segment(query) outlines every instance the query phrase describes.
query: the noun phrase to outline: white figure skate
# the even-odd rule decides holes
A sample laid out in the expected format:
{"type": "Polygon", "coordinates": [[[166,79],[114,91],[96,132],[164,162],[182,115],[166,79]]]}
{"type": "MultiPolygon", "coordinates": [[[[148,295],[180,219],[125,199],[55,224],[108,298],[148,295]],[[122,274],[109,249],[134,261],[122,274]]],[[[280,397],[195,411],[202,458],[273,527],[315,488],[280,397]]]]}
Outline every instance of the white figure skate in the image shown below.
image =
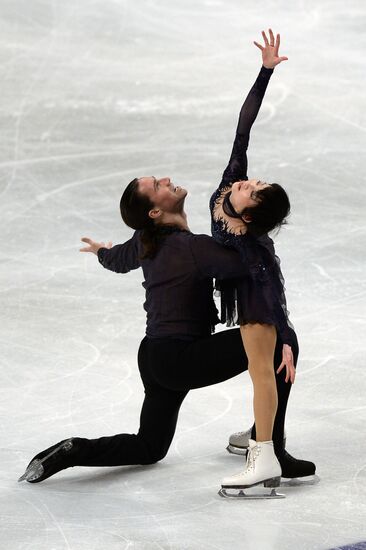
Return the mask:
{"type": "MultiPolygon", "coordinates": [[[[313,485],[319,483],[320,479],[315,473],[316,468],[314,463],[307,461],[294,458],[285,450],[286,440],[286,431],[283,439],[284,449],[279,459],[282,471],[281,486],[294,487],[302,485],[313,485]]],[[[232,454],[239,455],[246,455],[248,448],[251,435],[251,427],[247,431],[237,432],[232,434],[229,439],[229,444],[227,447],[227,451],[232,454]]]]}
{"type": "MultiPolygon", "coordinates": [[[[229,444],[226,449],[229,453],[233,454],[242,455],[246,455],[249,445],[249,440],[251,437],[251,432],[252,428],[250,428],[246,431],[238,432],[232,434],[229,438],[229,444]]],[[[284,449],[286,446],[286,432],[284,435],[284,449]]]]}
{"type": "Polygon", "coordinates": [[[259,442],[249,439],[249,445],[246,466],[244,471],[238,474],[223,479],[219,495],[226,498],[261,499],[265,498],[272,499],[285,498],[285,496],[276,492],[275,487],[280,486],[281,474],[281,467],[275,455],[272,441],[259,442]],[[265,492],[261,489],[260,493],[250,490],[262,484],[266,488],[270,488],[270,492],[265,492]]]}

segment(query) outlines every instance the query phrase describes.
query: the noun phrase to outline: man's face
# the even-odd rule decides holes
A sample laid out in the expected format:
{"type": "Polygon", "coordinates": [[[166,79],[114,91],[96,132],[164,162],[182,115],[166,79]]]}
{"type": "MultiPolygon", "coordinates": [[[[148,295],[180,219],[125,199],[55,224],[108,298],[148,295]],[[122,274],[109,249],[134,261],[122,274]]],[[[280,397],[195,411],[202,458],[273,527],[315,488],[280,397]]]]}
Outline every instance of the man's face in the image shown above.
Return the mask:
{"type": "Polygon", "coordinates": [[[153,176],[145,177],[138,178],[139,191],[143,194],[147,195],[153,204],[155,208],[167,213],[177,213],[183,211],[185,197],[187,194],[187,190],[179,186],[174,186],[169,177],[158,179],[153,176]]]}

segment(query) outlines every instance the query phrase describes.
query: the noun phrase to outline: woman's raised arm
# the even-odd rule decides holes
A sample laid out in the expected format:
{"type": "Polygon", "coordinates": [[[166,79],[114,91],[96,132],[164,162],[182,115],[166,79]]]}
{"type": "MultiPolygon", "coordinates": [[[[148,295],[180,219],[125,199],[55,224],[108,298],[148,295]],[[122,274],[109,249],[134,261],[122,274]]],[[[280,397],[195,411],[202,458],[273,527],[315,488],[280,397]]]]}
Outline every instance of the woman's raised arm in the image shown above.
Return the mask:
{"type": "Polygon", "coordinates": [[[254,84],[245,100],[240,112],[235,138],[229,162],[224,172],[219,188],[225,187],[236,181],[248,179],[247,174],[247,156],[246,152],[248,147],[251,128],[257,116],[270,78],[273,72],[274,67],[288,58],[284,56],[279,57],[280,37],[278,33],[275,40],[272,29],[269,29],[269,39],[264,31],[262,31],[264,46],[255,41],[254,43],[261,51],[262,55],[262,67],[254,84]]]}

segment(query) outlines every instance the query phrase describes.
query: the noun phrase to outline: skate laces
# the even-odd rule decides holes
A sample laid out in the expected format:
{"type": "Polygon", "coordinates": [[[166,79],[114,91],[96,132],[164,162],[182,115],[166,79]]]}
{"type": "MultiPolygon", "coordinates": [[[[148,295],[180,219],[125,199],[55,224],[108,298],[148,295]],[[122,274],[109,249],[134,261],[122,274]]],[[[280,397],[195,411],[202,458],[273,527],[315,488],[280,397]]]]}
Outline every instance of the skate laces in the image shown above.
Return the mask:
{"type": "Polygon", "coordinates": [[[246,470],[255,470],[255,461],[258,456],[259,456],[260,453],[260,449],[257,444],[254,448],[249,447],[247,457],[246,470]]]}

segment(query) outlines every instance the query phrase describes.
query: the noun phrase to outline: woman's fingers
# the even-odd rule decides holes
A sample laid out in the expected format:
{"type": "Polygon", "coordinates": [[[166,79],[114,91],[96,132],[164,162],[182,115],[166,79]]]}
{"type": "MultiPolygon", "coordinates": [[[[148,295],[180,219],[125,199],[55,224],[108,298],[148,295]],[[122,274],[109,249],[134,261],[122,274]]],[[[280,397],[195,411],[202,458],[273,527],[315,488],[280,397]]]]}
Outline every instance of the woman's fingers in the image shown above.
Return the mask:
{"type": "Polygon", "coordinates": [[[275,56],[278,56],[279,49],[280,43],[280,34],[278,34],[276,35],[275,50],[275,56]]]}
{"type": "Polygon", "coordinates": [[[278,368],[276,372],[277,374],[281,372],[286,365],[286,364],[283,360],[281,364],[278,368]]]}
{"type": "Polygon", "coordinates": [[[263,30],[262,33],[261,33],[264,40],[266,46],[269,46],[269,42],[265,32],[263,30]]]}
{"type": "Polygon", "coordinates": [[[254,44],[262,51],[264,50],[263,46],[258,43],[255,41],[254,40],[254,44]]]}
{"type": "Polygon", "coordinates": [[[289,368],[289,379],[291,382],[293,384],[295,380],[295,373],[296,373],[295,369],[291,366],[289,368]]]}
{"type": "Polygon", "coordinates": [[[270,42],[270,46],[274,47],[272,46],[274,46],[274,35],[272,29],[269,29],[270,42]]]}
{"type": "Polygon", "coordinates": [[[295,375],[294,369],[290,366],[292,365],[287,365],[286,374],[285,382],[287,383],[289,381],[292,383],[294,383],[295,376],[294,373],[295,375]]]}
{"type": "Polygon", "coordinates": [[[93,241],[89,238],[84,237],[80,239],[82,240],[81,241],[86,243],[88,244],[92,244],[93,241]]]}
{"type": "Polygon", "coordinates": [[[282,351],[282,362],[279,368],[276,372],[279,373],[285,365],[286,367],[285,383],[289,382],[294,383],[296,371],[295,369],[292,349],[290,345],[284,343],[282,351]]]}
{"type": "Polygon", "coordinates": [[[291,361],[288,361],[284,360],[276,371],[277,375],[278,374],[282,371],[284,367],[286,367],[286,371],[285,382],[291,381],[292,385],[293,384],[295,380],[296,370],[293,365],[291,361]]]}
{"type": "Polygon", "coordinates": [[[287,383],[291,378],[291,368],[289,364],[287,362],[286,369],[286,375],[285,382],[287,383]]]}

